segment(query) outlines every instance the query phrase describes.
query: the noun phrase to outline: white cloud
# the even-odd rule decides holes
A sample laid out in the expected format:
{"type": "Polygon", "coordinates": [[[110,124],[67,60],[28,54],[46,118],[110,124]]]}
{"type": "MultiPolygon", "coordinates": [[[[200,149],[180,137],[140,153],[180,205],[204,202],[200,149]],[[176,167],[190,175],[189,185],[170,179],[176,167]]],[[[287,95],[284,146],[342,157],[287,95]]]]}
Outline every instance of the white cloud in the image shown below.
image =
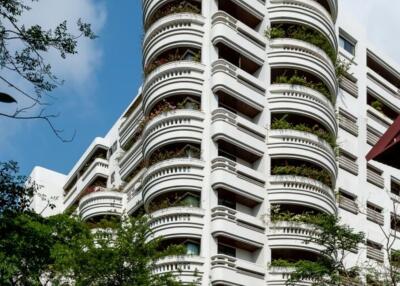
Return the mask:
{"type": "Polygon", "coordinates": [[[380,51],[390,58],[394,60],[399,67],[400,65],[400,54],[399,50],[400,40],[397,33],[400,31],[400,22],[399,18],[400,6],[400,1],[396,0],[340,0],[339,2],[341,15],[346,21],[352,24],[363,27],[366,33],[368,42],[370,43],[380,51]]]}
{"type": "MultiPolygon", "coordinates": [[[[55,94],[61,89],[72,92],[63,100],[63,104],[68,104],[70,109],[74,102],[79,102],[81,108],[93,109],[93,104],[91,99],[94,95],[97,80],[96,75],[96,71],[100,68],[102,60],[102,50],[98,40],[92,40],[81,37],[78,41],[78,54],[69,56],[64,60],[54,51],[50,51],[46,56],[46,60],[51,64],[54,74],[65,81],[64,86],[55,90],[55,94]]],[[[95,33],[99,35],[106,22],[106,8],[104,0],[43,0],[37,1],[25,0],[26,4],[33,9],[24,13],[21,18],[21,22],[27,26],[34,24],[40,25],[45,29],[52,29],[65,20],[67,21],[70,33],[79,34],[76,23],[81,18],[83,22],[91,23],[95,33]]],[[[28,123],[17,122],[0,117],[0,148],[9,150],[13,149],[10,141],[22,132],[22,130],[28,126],[28,123]]],[[[3,76],[23,90],[32,93],[32,86],[16,74],[2,70],[1,72],[3,76]]],[[[7,86],[4,82],[0,82],[0,91],[9,92],[18,99],[19,107],[23,107],[30,103],[13,89],[7,86]]],[[[16,104],[6,105],[0,105],[0,112],[10,113],[16,108],[16,104]]],[[[57,101],[54,107],[54,113],[63,109],[57,101]]]]}
{"type": "MultiPolygon", "coordinates": [[[[104,26],[106,18],[106,14],[105,3],[101,1],[91,0],[39,0],[41,1],[29,3],[32,8],[28,13],[24,14],[23,22],[29,24],[38,24],[45,28],[53,28],[66,19],[70,29],[77,34],[76,25],[79,18],[86,22],[91,23],[94,31],[98,33],[104,26]]],[[[88,39],[80,38],[78,45],[78,54],[69,57],[65,60],[61,60],[58,54],[52,52],[49,58],[55,73],[65,80],[69,86],[74,86],[78,89],[90,82],[94,73],[99,67],[101,63],[102,52],[96,40],[94,41],[88,39]]]]}

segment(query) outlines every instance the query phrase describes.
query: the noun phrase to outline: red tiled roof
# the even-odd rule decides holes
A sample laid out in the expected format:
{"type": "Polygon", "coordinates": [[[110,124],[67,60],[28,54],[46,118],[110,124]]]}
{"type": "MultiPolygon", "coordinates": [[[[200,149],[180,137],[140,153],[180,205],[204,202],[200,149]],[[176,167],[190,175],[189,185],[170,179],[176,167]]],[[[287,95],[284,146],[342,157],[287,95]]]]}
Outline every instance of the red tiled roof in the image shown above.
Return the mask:
{"type": "Polygon", "coordinates": [[[374,160],[387,165],[400,169],[400,115],[397,118],[367,155],[366,157],[367,161],[374,160]]]}

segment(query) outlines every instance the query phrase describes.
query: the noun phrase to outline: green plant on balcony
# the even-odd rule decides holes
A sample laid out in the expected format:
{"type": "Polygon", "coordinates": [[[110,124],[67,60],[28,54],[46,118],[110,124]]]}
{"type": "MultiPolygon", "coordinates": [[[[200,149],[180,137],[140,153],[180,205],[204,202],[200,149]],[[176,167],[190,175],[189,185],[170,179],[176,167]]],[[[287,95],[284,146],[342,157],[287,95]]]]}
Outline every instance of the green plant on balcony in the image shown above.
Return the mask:
{"type": "Polygon", "coordinates": [[[309,79],[304,75],[299,75],[297,69],[292,76],[288,76],[284,73],[281,75],[276,77],[273,83],[276,84],[284,84],[299,85],[304,86],[310,88],[319,92],[329,99],[332,102],[334,102],[334,98],[331,95],[329,90],[324,83],[320,82],[315,82],[309,79]]]}
{"type": "Polygon", "coordinates": [[[334,64],[336,61],[337,53],[327,38],[321,33],[313,29],[303,25],[285,25],[280,24],[270,28],[266,30],[265,34],[269,39],[284,38],[290,38],[304,41],[314,45],[318,47],[324,51],[332,61],[334,64]]]}
{"type": "Polygon", "coordinates": [[[286,25],[281,24],[268,28],[265,32],[266,37],[270,39],[285,38],[290,38],[304,41],[316,46],[324,51],[331,60],[334,65],[337,79],[340,80],[348,71],[350,67],[352,62],[349,62],[338,57],[337,53],[334,48],[326,37],[321,33],[313,29],[303,25],[286,25]]]}
{"type": "Polygon", "coordinates": [[[149,208],[149,212],[154,212],[158,210],[163,209],[174,207],[199,207],[200,201],[199,203],[199,198],[193,194],[189,193],[185,193],[184,195],[180,195],[176,194],[175,195],[174,197],[167,197],[159,201],[154,201],[150,203],[149,208]]]}
{"type": "Polygon", "coordinates": [[[164,99],[155,106],[152,110],[148,116],[144,116],[142,120],[138,124],[135,134],[133,135],[125,146],[124,150],[129,150],[141,137],[146,126],[150,121],[161,114],[169,112],[180,109],[184,109],[199,110],[201,105],[196,101],[188,97],[180,101],[176,102],[172,100],[168,100],[164,99]]]}
{"type": "MultiPolygon", "coordinates": [[[[350,282],[360,281],[359,278],[360,269],[357,267],[348,267],[344,262],[349,252],[354,251],[359,245],[365,241],[365,234],[361,232],[356,232],[348,226],[340,223],[340,218],[334,215],[322,214],[313,214],[307,213],[295,218],[307,223],[310,227],[315,226],[311,230],[315,231],[318,235],[311,235],[306,239],[305,244],[313,243],[321,247],[320,253],[309,260],[305,259],[298,259],[298,256],[288,257],[275,257],[269,266],[291,268],[287,270],[289,274],[285,285],[299,285],[299,282],[306,280],[311,281],[310,285],[315,286],[327,285],[334,286],[346,285],[350,282]]],[[[291,214],[282,214],[285,220],[290,219],[291,214]]]]}
{"type": "Polygon", "coordinates": [[[152,61],[144,67],[144,75],[146,76],[148,75],[157,68],[161,66],[170,62],[185,60],[189,60],[195,62],[200,62],[201,60],[201,52],[199,51],[193,52],[191,57],[188,59],[184,56],[188,55],[185,53],[181,53],[179,49],[176,49],[175,52],[170,51],[170,52],[165,55],[163,55],[152,61]]]}
{"type": "Polygon", "coordinates": [[[94,219],[92,220],[88,220],[86,223],[87,226],[91,229],[114,229],[118,228],[120,221],[119,217],[110,215],[108,215],[103,217],[99,220],[94,219]]]}
{"type": "Polygon", "coordinates": [[[194,5],[188,1],[175,1],[177,2],[170,3],[162,7],[155,12],[147,22],[145,26],[145,30],[146,30],[154,23],[158,20],[162,18],[172,14],[183,13],[188,13],[199,14],[201,13],[201,9],[195,5],[194,5]]]}
{"type": "Polygon", "coordinates": [[[275,118],[272,123],[271,125],[271,129],[287,129],[294,130],[311,133],[326,141],[332,148],[336,148],[337,147],[336,142],[336,137],[331,134],[317,124],[310,126],[304,123],[294,124],[288,121],[287,119],[288,115],[287,114],[279,118],[275,118]]]}
{"type": "Polygon", "coordinates": [[[378,111],[383,113],[383,103],[377,99],[375,99],[375,100],[371,102],[371,106],[378,111]]]}
{"type": "Polygon", "coordinates": [[[272,169],[272,175],[285,175],[300,176],[319,181],[325,184],[330,187],[333,185],[331,179],[329,172],[323,169],[308,166],[308,165],[304,164],[297,166],[286,164],[287,165],[282,165],[274,166],[272,169]]]}
{"type": "Polygon", "coordinates": [[[166,160],[177,158],[195,158],[199,159],[201,154],[200,153],[200,149],[189,144],[184,147],[179,147],[167,150],[158,150],[153,153],[147,163],[147,166],[151,166],[159,162],[166,160]]]}

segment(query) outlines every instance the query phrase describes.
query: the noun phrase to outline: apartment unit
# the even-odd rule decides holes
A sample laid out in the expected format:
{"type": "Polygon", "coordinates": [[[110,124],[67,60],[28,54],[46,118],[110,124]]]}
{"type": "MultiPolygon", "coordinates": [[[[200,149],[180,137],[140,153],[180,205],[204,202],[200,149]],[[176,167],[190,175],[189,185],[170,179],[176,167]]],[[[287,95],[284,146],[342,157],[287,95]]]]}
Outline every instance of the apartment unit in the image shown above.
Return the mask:
{"type": "Polygon", "coordinates": [[[381,229],[388,231],[397,227],[393,222],[393,202],[400,202],[400,172],[375,162],[366,163],[365,156],[399,113],[400,101],[400,74],[391,61],[385,59],[368,46],[365,32],[341,19],[336,0],[143,0],[143,18],[145,34],[143,42],[144,81],[136,97],[104,138],[96,138],[67,175],[57,175],[59,186],[54,186],[54,172],[36,168],[32,178],[40,176],[44,190],[57,197],[57,211],[75,213],[94,225],[104,217],[118,215],[134,216],[144,211],[151,216],[150,226],[155,237],[162,237],[164,244],[184,244],[188,255],[178,258],[172,257],[159,262],[156,272],[173,271],[184,281],[196,281],[201,285],[285,285],[288,269],[272,266],[277,259],[315,259],[322,248],[318,245],[304,243],[311,233],[307,225],[282,220],[280,214],[324,213],[341,215],[344,222],[367,233],[368,247],[357,250],[347,258],[351,264],[363,262],[378,263],[388,261],[383,250],[385,237],[381,229]],[[351,68],[338,80],[335,67],[337,53],[343,62],[352,62],[351,68]],[[44,182],[46,177],[52,182],[49,186],[44,182]]]}

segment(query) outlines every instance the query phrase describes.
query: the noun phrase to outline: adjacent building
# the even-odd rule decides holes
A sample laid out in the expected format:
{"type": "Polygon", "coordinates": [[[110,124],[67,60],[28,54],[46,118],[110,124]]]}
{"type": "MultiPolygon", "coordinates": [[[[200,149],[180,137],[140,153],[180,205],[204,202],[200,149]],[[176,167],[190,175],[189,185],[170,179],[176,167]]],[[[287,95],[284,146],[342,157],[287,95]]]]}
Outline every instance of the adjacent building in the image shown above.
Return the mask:
{"type": "Polygon", "coordinates": [[[75,213],[93,225],[106,216],[117,215],[134,216],[144,211],[152,216],[150,225],[155,237],[162,237],[165,244],[186,244],[187,256],[159,261],[157,272],[174,271],[183,281],[196,281],[201,285],[284,285],[288,269],[273,266],[276,260],[314,259],[320,251],[320,245],[304,244],[311,232],[307,225],[285,221],[282,214],[323,213],[340,215],[345,223],[367,233],[367,247],[356,250],[348,258],[349,263],[381,263],[386,261],[384,231],[388,233],[399,227],[393,223],[394,203],[400,202],[400,171],[373,161],[367,163],[365,155],[391,124],[400,111],[400,72],[394,63],[369,46],[365,32],[340,17],[337,0],[143,0],[144,36],[143,43],[144,81],[137,95],[105,137],[95,138],[67,176],[59,175],[36,168],[32,179],[40,176],[42,184],[60,198],[55,211],[75,213]],[[352,63],[347,72],[346,63],[352,63]],[[46,186],[46,177],[52,185],[46,186]]]}

